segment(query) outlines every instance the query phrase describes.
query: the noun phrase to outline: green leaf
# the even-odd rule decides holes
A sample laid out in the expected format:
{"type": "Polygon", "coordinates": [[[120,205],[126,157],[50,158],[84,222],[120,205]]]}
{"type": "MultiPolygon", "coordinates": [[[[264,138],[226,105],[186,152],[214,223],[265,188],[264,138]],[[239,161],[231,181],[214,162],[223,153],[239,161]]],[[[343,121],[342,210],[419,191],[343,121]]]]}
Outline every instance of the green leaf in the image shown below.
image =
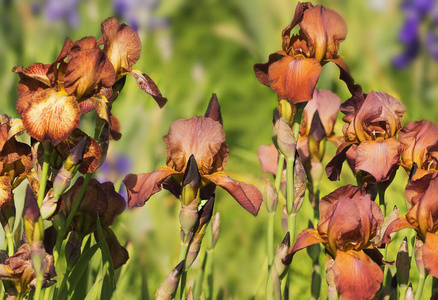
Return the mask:
{"type": "Polygon", "coordinates": [[[90,261],[96,252],[100,245],[96,244],[95,244],[83,253],[76,264],[73,268],[69,276],[68,281],[68,287],[69,291],[73,291],[76,287],[77,284],[81,278],[84,272],[88,266],[90,261]]]}
{"type": "Polygon", "coordinates": [[[110,253],[109,248],[104,237],[100,220],[99,216],[97,216],[97,230],[99,241],[100,248],[101,248],[103,264],[103,272],[104,276],[103,280],[104,282],[102,286],[101,297],[104,299],[110,299],[115,289],[115,277],[114,270],[110,253]]]}

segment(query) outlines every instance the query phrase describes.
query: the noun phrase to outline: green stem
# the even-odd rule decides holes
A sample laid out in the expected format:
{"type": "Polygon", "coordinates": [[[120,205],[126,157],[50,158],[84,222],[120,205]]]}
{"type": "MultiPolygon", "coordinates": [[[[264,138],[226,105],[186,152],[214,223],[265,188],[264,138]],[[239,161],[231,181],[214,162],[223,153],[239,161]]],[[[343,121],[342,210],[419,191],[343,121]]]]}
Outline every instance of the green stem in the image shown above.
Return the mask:
{"type": "Polygon", "coordinates": [[[279,193],[281,185],[281,181],[284,167],[284,163],[285,157],[280,151],[279,153],[278,160],[277,171],[275,181],[275,186],[277,193],[279,193]]]}
{"type": "Polygon", "coordinates": [[[311,300],[315,300],[320,298],[321,284],[321,267],[319,261],[319,259],[316,260],[318,261],[314,261],[313,264],[312,282],[311,285],[311,300]]]}
{"type": "Polygon", "coordinates": [[[427,273],[424,275],[420,274],[418,279],[418,283],[417,288],[415,295],[415,300],[420,300],[422,296],[424,286],[426,277],[427,277],[427,273]]]}
{"type": "Polygon", "coordinates": [[[36,300],[40,300],[41,298],[41,293],[43,278],[44,271],[43,270],[39,270],[41,271],[37,274],[37,281],[36,285],[35,292],[33,299],[36,300]]]}
{"type": "Polygon", "coordinates": [[[268,217],[267,236],[267,250],[268,266],[268,270],[270,269],[274,256],[274,232],[275,216],[275,212],[269,212],[268,217]]]}
{"type": "Polygon", "coordinates": [[[9,232],[6,232],[7,243],[8,247],[8,254],[10,258],[15,252],[14,245],[14,239],[12,234],[9,230],[9,232]]]}
{"type": "Polygon", "coordinates": [[[432,277],[432,286],[431,291],[432,289],[431,295],[435,295],[433,294],[438,293],[438,279],[436,277],[432,277]]]}
{"type": "Polygon", "coordinates": [[[206,268],[207,262],[209,258],[209,250],[206,250],[203,261],[199,276],[196,282],[195,288],[194,291],[194,299],[199,299],[200,296],[202,292],[203,283],[204,281],[204,277],[206,272],[206,268]]]}
{"type": "Polygon", "coordinates": [[[37,202],[39,207],[41,207],[41,205],[44,199],[48,176],[50,159],[51,154],[50,152],[51,148],[51,144],[48,142],[44,142],[42,143],[44,151],[43,162],[43,163],[41,175],[39,182],[40,183],[37,202]]]}
{"type": "MultiPolygon", "coordinates": [[[[189,241],[185,241],[187,237],[185,235],[184,237],[184,241],[186,242],[181,241],[180,250],[178,259],[178,263],[186,259],[189,246],[189,241]]],[[[177,288],[179,289],[179,299],[183,299],[185,295],[185,288],[186,272],[185,267],[184,265],[183,271],[181,275],[181,283],[178,288],[178,285],[177,288]]]]}
{"type": "Polygon", "coordinates": [[[406,291],[407,289],[407,285],[405,284],[402,284],[398,285],[398,299],[400,300],[404,300],[405,298],[406,291]]]}
{"type": "MultiPolygon", "coordinates": [[[[208,287],[206,291],[205,298],[206,300],[210,300],[213,299],[213,284],[214,280],[213,273],[213,249],[207,249],[208,258],[206,262],[205,272],[206,272],[207,283],[207,287],[208,287]]],[[[196,298],[194,299],[198,299],[200,298],[196,298]]]]}

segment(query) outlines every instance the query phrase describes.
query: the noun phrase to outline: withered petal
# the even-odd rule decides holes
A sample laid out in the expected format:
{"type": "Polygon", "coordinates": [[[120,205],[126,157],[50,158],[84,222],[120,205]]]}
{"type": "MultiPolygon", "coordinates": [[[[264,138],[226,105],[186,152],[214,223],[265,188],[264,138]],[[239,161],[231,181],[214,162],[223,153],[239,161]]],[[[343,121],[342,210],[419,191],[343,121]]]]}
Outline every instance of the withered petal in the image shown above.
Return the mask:
{"type": "Polygon", "coordinates": [[[129,74],[130,74],[134,77],[136,81],[138,86],[144,91],[153,97],[156,102],[159,106],[161,109],[167,102],[167,98],[163,97],[160,91],[154,81],[147,75],[136,69],[132,69],[129,74]]]}
{"type": "Polygon", "coordinates": [[[222,173],[216,173],[209,175],[203,175],[201,176],[211,181],[217,185],[225,189],[235,200],[246,210],[255,216],[257,215],[261,205],[263,201],[263,197],[260,191],[253,185],[238,181],[234,180],[222,173]]]}
{"type": "Polygon", "coordinates": [[[124,198],[116,191],[113,182],[105,182],[100,185],[105,195],[108,200],[108,208],[105,214],[102,216],[101,221],[102,226],[106,227],[112,225],[114,221],[114,219],[124,211],[126,207],[126,202],[124,198]]]}
{"type": "Polygon", "coordinates": [[[50,64],[34,63],[23,70],[22,66],[12,68],[12,71],[20,76],[21,81],[22,85],[26,83],[32,86],[28,86],[29,90],[35,90],[35,87],[51,87],[51,82],[47,75],[51,66],[50,64]],[[27,81],[24,79],[32,79],[27,81]]]}
{"type": "Polygon", "coordinates": [[[57,92],[53,89],[46,89],[36,93],[27,99],[30,105],[22,112],[23,122],[28,134],[40,142],[49,141],[55,146],[63,140],[79,125],[80,119],[80,110],[75,97],[66,95],[61,92],[57,92]]]}
{"type": "Polygon", "coordinates": [[[434,234],[429,232],[426,235],[426,237],[425,242],[423,248],[423,259],[424,265],[429,272],[429,274],[433,276],[434,277],[438,278],[438,234],[434,234]]]}
{"type": "Polygon", "coordinates": [[[322,69],[321,65],[316,59],[310,58],[295,58],[291,56],[285,56],[282,58],[272,63],[269,67],[268,73],[269,77],[269,85],[274,91],[278,95],[279,99],[284,99],[294,103],[305,102],[311,100],[322,69]]]}
{"type": "Polygon", "coordinates": [[[342,168],[343,163],[347,158],[347,151],[352,147],[353,143],[352,143],[347,142],[342,144],[342,145],[338,147],[336,154],[332,159],[327,165],[325,169],[329,180],[333,181],[337,181],[340,179],[340,175],[342,168]]]}
{"type": "Polygon", "coordinates": [[[0,176],[0,208],[6,203],[8,203],[12,201],[12,189],[11,182],[9,176],[0,176]]]}
{"type": "MultiPolygon", "coordinates": [[[[120,244],[115,234],[111,229],[107,227],[103,227],[102,230],[103,235],[106,243],[107,243],[109,250],[113,266],[115,270],[119,268],[126,263],[129,258],[129,254],[127,250],[122,246],[120,244]]],[[[95,232],[95,237],[97,241],[99,240],[98,236],[95,232]]]]}
{"type": "Polygon", "coordinates": [[[374,177],[377,182],[388,180],[391,174],[397,166],[401,150],[400,142],[395,137],[381,141],[362,141],[357,148],[356,163],[355,169],[364,171],[369,173],[374,177]]]}
{"type": "Polygon", "coordinates": [[[350,251],[346,253],[341,251],[339,251],[335,259],[333,267],[337,289],[340,296],[346,299],[372,299],[380,288],[380,286],[383,281],[383,270],[362,251],[350,251]]]}
{"type": "Polygon", "coordinates": [[[143,206],[148,199],[154,194],[158,192],[162,189],[161,185],[166,178],[173,174],[178,174],[178,172],[170,168],[161,168],[161,169],[154,171],[150,173],[137,174],[129,174],[124,178],[123,182],[126,187],[128,195],[128,205],[130,208],[134,207],[143,206]]]}
{"type": "Polygon", "coordinates": [[[408,222],[407,221],[405,216],[401,216],[394,220],[386,229],[383,235],[383,236],[382,240],[376,245],[379,247],[389,243],[391,239],[390,234],[397,231],[407,228],[416,228],[413,226],[408,222]]]}

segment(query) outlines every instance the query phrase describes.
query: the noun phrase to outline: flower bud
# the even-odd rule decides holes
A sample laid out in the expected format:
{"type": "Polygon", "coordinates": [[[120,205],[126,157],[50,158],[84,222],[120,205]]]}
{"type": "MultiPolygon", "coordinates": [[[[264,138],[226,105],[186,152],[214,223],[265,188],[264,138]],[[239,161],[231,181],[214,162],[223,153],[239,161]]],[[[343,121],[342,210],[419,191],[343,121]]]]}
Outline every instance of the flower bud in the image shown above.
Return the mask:
{"type": "Polygon", "coordinates": [[[209,103],[208,107],[204,116],[210,118],[218,122],[223,125],[222,116],[221,117],[220,106],[217,97],[218,96],[214,93],[213,93],[209,103]]]}
{"type": "Polygon", "coordinates": [[[177,289],[179,281],[185,262],[185,260],[183,260],[171,271],[160,286],[156,293],[155,298],[156,299],[165,300],[169,300],[173,299],[177,289]]]}
{"type": "Polygon", "coordinates": [[[287,208],[285,204],[283,207],[283,211],[282,216],[281,223],[283,231],[283,232],[287,232],[288,224],[287,225],[288,221],[288,217],[287,208]]]}
{"type": "Polygon", "coordinates": [[[326,132],[319,116],[318,111],[315,111],[314,117],[313,117],[308,137],[308,143],[310,156],[316,158],[320,161],[322,160],[325,150],[326,132]]]}
{"type": "Polygon", "coordinates": [[[399,249],[396,260],[397,277],[397,281],[399,285],[407,285],[409,280],[410,262],[409,253],[408,249],[407,238],[405,237],[399,249]]]}
{"type": "Polygon", "coordinates": [[[268,212],[271,213],[275,213],[277,207],[278,199],[278,195],[276,191],[274,186],[269,179],[266,179],[266,181],[264,193],[264,201],[268,212]]]}
{"type": "Polygon", "coordinates": [[[192,154],[189,159],[187,163],[187,167],[185,171],[183,180],[182,185],[182,190],[181,199],[183,204],[187,206],[198,197],[199,188],[201,183],[201,176],[198,169],[197,163],[193,154],[192,154]]]}
{"type": "Polygon", "coordinates": [[[186,206],[182,201],[181,204],[181,210],[179,216],[180,223],[182,232],[183,232],[186,237],[192,230],[196,224],[198,220],[198,207],[199,201],[193,201],[188,205],[186,206]]]}
{"type": "Polygon", "coordinates": [[[40,216],[40,211],[38,207],[37,201],[30,187],[28,186],[26,191],[25,202],[22,214],[23,215],[24,231],[26,237],[29,243],[36,241],[41,241],[44,235],[43,222],[40,216]]]}
{"type": "Polygon", "coordinates": [[[102,128],[100,135],[98,139],[98,143],[100,147],[101,151],[101,155],[99,163],[99,166],[101,166],[104,162],[106,158],[109,146],[110,133],[110,126],[106,121],[102,128]]]}
{"type": "Polygon", "coordinates": [[[326,254],[326,268],[325,266],[326,272],[326,279],[328,286],[327,296],[329,300],[336,300],[338,299],[338,295],[335,280],[335,275],[333,270],[334,260],[329,254],[326,254]]]}
{"type": "Polygon", "coordinates": [[[53,197],[57,199],[62,195],[66,189],[70,186],[71,180],[74,176],[79,168],[84,156],[86,144],[86,135],[81,140],[75,147],[70,150],[67,158],[64,162],[61,169],[58,172],[55,178],[53,185],[53,197]]]}
{"type": "Polygon", "coordinates": [[[414,300],[414,294],[412,286],[412,283],[410,283],[406,291],[405,295],[404,300],[414,300]]]}
{"type": "Polygon", "coordinates": [[[271,267],[271,268],[269,272],[266,289],[266,299],[270,299],[279,300],[281,299],[281,284],[280,277],[275,267],[271,267]]]}
{"type": "Polygon", "coordinates": [[[423,248],[424,242],[419,239],[416,240],[415,249],[415,258],[418,270],[420,276],[426,276],[426,270],[424,265],[423,256],[423,248]]]}
{"type": "Polygon", "coordinates": [[[298,155],[295,160],[294,189],[294,201],[292,207],[292,213],[295,214],[301,209],[304,200],[305,190],[306,192],[307,178],[306,173],[303,166],[301,162],[301,159],[298,155]]]}
{"type": "Polygon", "coordinates": [[[296,107],[288,101],[283,99],[279,101],[279,115],[286,123],[290,127],[292,126],[294,119],[294,118],[296,111],[296,107]]]}
{"type": "Polygon", "coordinates": [[[276,122],[275,126],[277,130],[277,141],[278,147],[282,154],[287,158],[293,158],[295,157],[296,147],[296,140],[292,131],[291,127],[281,118],[276,122]]]}
{"type": "Polygon", "coordinates": [[[284,258],[287,256],[290,245],[290,234],[291,233],[287,232],[282,242],[277,248],[276,252],[274,256],[273,267],[274,265],[278,273],[278,276],[281,278],[285,275],[286,266],[283,262],[284,258]]]}
{"type": "Polygon", "coordinates": [[[216,212],[216,213],[211,222],[212,222],[212,240],[210,249],[214,249],[215,246],[218,240],[220,233],[220,216],[219,212],[216,212]]]}
{"type": "Polygon", "coordinates": [[[186,296],[186,300],[194,300],[193,291],[192,293],[192,289],[190,286],[187,297],[186,296]]]}

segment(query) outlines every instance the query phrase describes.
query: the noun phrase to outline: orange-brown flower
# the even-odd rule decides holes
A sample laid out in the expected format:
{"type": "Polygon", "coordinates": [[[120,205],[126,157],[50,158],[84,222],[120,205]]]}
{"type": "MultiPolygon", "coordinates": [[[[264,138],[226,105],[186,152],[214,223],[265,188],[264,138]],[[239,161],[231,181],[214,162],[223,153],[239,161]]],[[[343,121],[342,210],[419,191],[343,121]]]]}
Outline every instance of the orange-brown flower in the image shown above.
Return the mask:
{"type": "MultiPolygon", "coordinates": [[[[99,216],[104,236],[107,244],[108,244],[114,267],[116,269],[123,265],[129,257],[127,250],[120,245],[113,231],[109,228],[113,223],[116,217],[122,213],[125,209],[126,203],[123,197],[115,191],[114,186],[111,182],[99,183],[96,179],[91,179],[87,186],[84,196],[76,213],[72,221],[72,227],[76,235],[78,240],[81,240],[87,235],[94,232],[96,237],[97,223],[97,216],[99,216]]],[[[69,215],[79,194],[84,181],[84,177],[79,177],[75,183],[66,193],[60,197],[63,202],[62,211],[65,216],[69,215]]]]}
{"type": "Polygon", "coordinates": [[[380,245],[390,242],[390,234],[405,228],[412,228],[416,230],[420,239],[424,242],[423,249],[423,259],[424,265],[431,275],[438,278],[438,202],[436,196],[438,192],[438,172],[427,174],[419,179],[408,183],[405,190],[405,194],[407,201],[412,205],[405,216],[400,216],[389,225],[386,230],[380,245]]]}
{"type": "Polygon", "coordinates": [[[344,61],[338,56],[339,44],[345,39],[347,32],[347,28],[345,23],[341,16],[336,12],[323,6],[318,5],[314,6],[309,2],[303,3],[298,2],[294,17],[291,23],[282,32],[282,50],[270,55],[267,63],[263,64],[255,64],[254,70],[260,83],[271,87],[280,99],[285,99],[291,102],[296,103],[308,101],[312,99],[314,91],[324,64],[331,61],[337,64],[344,76],[349,74],[348,68],[344,61]],[[290,35],[292,30],[297,24],[301,27],[298,35],[290,35]]]}
{"type": "Polygon", "coordinates": [[[358,187],[348,185],[338,189],[321,199],[320,208],[321,219],[316,229],[307,229],[300,233],[294,246],[290,248],[286,262],[290,262],[295,252],[314,244],[323,243],[327,251],[334,260],[332,267],[338,292],[340,296],[346,299],[371,299],[380,288],[383,278],[383,272],[374,259],[381,260],[382,256],[370,241],[376,236],[378,228],[383,224],[383,215],[377,204],[371,201],[371,197],[358,187]]]}
{"type": "Polygon", "coordinates": [[[167,167],[161,167],[151,173],[136,174],[129,174],[123,181],[128,191],[128,203],[130,207],[141,206],[154,194],[160,191],[162,186],[178,196],[181,194],[181,185],[188,161],[192,154],[195,159],[202,179],[201,186],[201,199],[208,199],[217,185],[225,189],[238,201],[241,206],[254,215],[258,213],[262,200],[262,196],[259,190],[252,185],[231,179],[226,173],[222,172],[228,160],[228,146],[225,141],[225,134],[220,123],[208,117],[197,116],[190,119],[180,119],[172,123],[168,133],[163,139],[167,148],[167,167]]]}
{"type": "Polygon", "coordinates": [[[338,147],[337,154],[329,163],[325,169],[330,180],[339,180],[342,164],[347,156],[347,152],[353,144],[358,145],[354,154],[354,168],[365,172],[371,174],[376,182],[380,182],[388,180],[393,171],[399,166],[397,165],[402,148],[400,142],[394,137],[402,127],[402,117],[406,110],[405,106],[397,99],[390,95],[382,92],[372,92],[367,95],[362,93],[356,94],[341,105],[341,110],[345,115],[343,119],[346,123],[343,128],[345,142],[338,147]]]}
{"type": "Polygon", "coordinates": [[[418,168],[415,173],[412,179],[415,180],[420,178],[430,172],[438,171],[438,126],[430,121],[422,120],[420,121],[412,121],[406,124],[399,132],[398,138],[403,148],[400,160],[400,165],[404,167],[407,172],[410,172],[415,162],[418,168]]]}
{"type": "Polygon", "coordinates": [[[21,134],[25,129],[20,119],[14,119],[4,114],[0,116],[0,206],[4,211],[5,209],[4,205],[12,205],[12,190],[22,182],[31,171],[33,164],[31,158],[31,149],[29,145],[17,141],[15,136],[21,134]]]}

